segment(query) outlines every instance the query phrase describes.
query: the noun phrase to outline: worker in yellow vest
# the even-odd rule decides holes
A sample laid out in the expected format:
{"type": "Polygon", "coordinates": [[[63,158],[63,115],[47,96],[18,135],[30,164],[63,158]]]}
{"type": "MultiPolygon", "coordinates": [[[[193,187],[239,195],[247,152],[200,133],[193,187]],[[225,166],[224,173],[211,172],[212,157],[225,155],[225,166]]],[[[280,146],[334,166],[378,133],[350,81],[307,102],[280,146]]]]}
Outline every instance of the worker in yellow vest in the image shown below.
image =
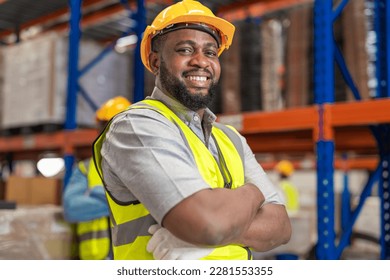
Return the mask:
{"type": "Polygon", "coordinates": [[[150,97],[134,104],[127,110],[115,116],[94,144],[94,159],[99,173],[103,179],[107,194],[112,223],[114,259],[172,259],[243,260],[252,259],[252,251],[267,251],[287,242],[291,235],[291,226],[285,207],[274,186],[254,156],[244,138],[232,127],[217,123],[215,116],[208,107],[214,98],[221,71],[219,55],[231,45],[235,29],[232,24],[213,14],[211,10],[197,1],[183,0],[164,9],[144,31],[140,49],[143,64],[155,77],[155,87],[150,97]]]}
{"type": "MultiPolygon", "coordinates": [[[[93,260],[112,259],[111,241],[111,237],[109,217],[109,210],[102,181],[98,174],[93,159],[89,158],[79,162],[74,168],[69,182],[65,188],[63,199],[64,215],[66,220],[72,223],[76,223],[76,230],[78,242],[78,254],[80,259],[87,260],[93,260]]],[[[96,119],[99,129],[102,130],[106,124],[113,116],[129,107],[130,103],[126,98],[119,96],[105,102],[96,113],[96,119]]]]}
{"type": "Polygon", "coordinates": [[[290,177],[294,173],[295,169],[291,161],[285,160],[281,160],[276,164],[275,169],[279,175],[279,185],[281,189],[283,198],[284,197],[287,210],[290,215],[294,215],[298,212],[300,207],[299,196],[299,192],[296,186],[291,182],[290,177]]]}

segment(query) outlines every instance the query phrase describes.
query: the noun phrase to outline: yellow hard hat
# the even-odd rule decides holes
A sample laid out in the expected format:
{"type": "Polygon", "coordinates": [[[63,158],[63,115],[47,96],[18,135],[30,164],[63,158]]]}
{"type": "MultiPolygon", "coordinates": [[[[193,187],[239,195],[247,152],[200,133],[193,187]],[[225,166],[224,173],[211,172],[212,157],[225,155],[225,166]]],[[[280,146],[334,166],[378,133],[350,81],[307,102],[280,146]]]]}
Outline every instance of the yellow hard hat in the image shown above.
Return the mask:
{"type": "Polygon", "coordinates": [[[142,62],[148,70],[152,72],[148,58],[151,51],[152,38],[167,31],[172,31],[181,28],[191,28],[200,29],[210,33],[218,41],[219,45],[218,56],[226,49],[228,49],[232,42],[235,29],[234,25],[225,20],[214,15],[211,10],[197,1],[189,0],[184,0],[166,8],[156,16],[152,24],[146,27],[141,44],[140,50],[142,62]],[[185,23],[189,25],[179,25],[185,23]]]}
{"type": "Polygon", "coordinates": [[[290,176],[294,171],[294,167],[292,163],[290,161],[286,160],[281,160],[275,167],[275,168],[278,172],[287,176],[290,176]]]}
{"type": "Polygon", "coordinates": [[[112,117],[128,108],[131,104],[127,99],[121,96],[120,96],[107,100],[96,112],[96,120],[99,121],[109,121],[112,117]]]}

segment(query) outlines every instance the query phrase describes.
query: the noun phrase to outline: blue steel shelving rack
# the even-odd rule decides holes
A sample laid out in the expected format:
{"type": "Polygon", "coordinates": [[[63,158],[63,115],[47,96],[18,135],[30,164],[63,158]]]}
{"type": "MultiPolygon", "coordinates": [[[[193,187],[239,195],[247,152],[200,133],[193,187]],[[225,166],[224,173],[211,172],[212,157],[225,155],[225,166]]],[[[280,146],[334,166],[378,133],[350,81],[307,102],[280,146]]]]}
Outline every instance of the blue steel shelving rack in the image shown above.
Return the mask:
{"type": "MultiPolygon", "coordinates": [[[[378,190],[381,200],[381,235],[380,240],[381,250],[380,259],[390,259],[390,192],[389,188],[390,160],[390,124],[371,125],[370,129],[377,143],[380,159],[377,168],[370,176],[361,194],[359,202],[355,209],[351,209],[347,219],[343,218],[344,223],[341,235],[336,243],[334,208],[334,186],[333,182],[334,170],[334,157],[335,145],[332,133],[326,123],[326,105],[334,103],[334,63],[336,62],[341,71],[345,81],[353,93],[356,99],[360,100],[359,93],[349,73],[341,52],[334,40],[333,33],[333,24],[349,1],[343,0],[335,8],[330,0],[315,0],[314,5],[314,86],[315,101],[318,106],[319,117],[318,132],[316,144],[317,162],[317,195],[318,241],[316,248],[316,258],[321,259],[339,259],[343,251],[349,244],[353,226],[362,208],[367,197],[371,195],[373,184],[378,182],[378,190]]],[[[389,68],[390,59],[389,55],[390,45],[390,40],[386,33],[390,31],[390,4],[385,0],[375,0],[375,28],[377,40],[376,76],[378,81],[377,98],[390,97],[388,82],[390,73],[389,68]]]]}
{"type": "MultiPolygon", "coordinates": [[[[378,182],[381,199],[381,236],[380,240],[381,250],[381,259],[390,259],[390,192],[389,188],[390,160],[390,129],[388,124],[381,124],[370,126],[373,135],[377,142],[380,158],[378,166],[370,176],[361,194],[359,203],[355,209],[351,209],[343,218],[343,231],[340,237],[336,237],[335,227],[334,198],[334,159],[335,145],[333,135],[327,126],[326,117],[327,104],[334,104],[334,63],[336,62],[341,71],[344,78],[357,100],[360,100],[359,93],[349,73],[340,50],[334,41],[333,32],[333,24],[350,0],[342,0],[335,8],[330,0],[314,0],[314,86],[315,102],[318,106],[318,132],[315,149],[317,156],[317,204],[318,226],[318,242],[316,246],[316,258],[321,259],[339,259],[343,251],[349,244],[353,226],[364,204],[366,198],[371,195],[373,185],[378,182]]],[[[80,90],[77,81],[80,76],[80,72],[78,68],[78,49],[81,33],[79,25],[81,17],[81,0],[70,0],[71,17],[70,22],[68,96],[65,129],[72,130],[76,128],[76,105],[77,95],[80,90]]],[[[390,4],[385,0],[374,0],[376,7],[375,13],[376,17],[375,27],[377,35],[377,58],[376,73],[379,84],[377,92],[377,98],[390,97],[388,84],[390,72],[388,68],[390,64],[389,50],[390,46],[389,38],[385,33],[390,31],[390,4]]],[[[142,63],[138,54],[140,39],[138,41],[135,53],[134,78],[135,83],[134,94],[134,102],[143,98],[143,91],[144,79],[142,63]]],[[[140,37],[145,27],[145,13],[144,0],[137,0],[137,11],[133,17],[138,24],[133,31],[140,37]]],[[[66,164],[65,185],[69,178],[74,159],[73,154],[64,154],[66,164]]],[[[87,95],[80,89],[83,96],[87,95]]]]}
{"type": "MultiPolygon", "coordinates": [[[[80,77],[84,74],[103,58],[107,54],[114,48],[116,42],[113,42],[109,45],[94,59],[87,65],[83,69],[79,69],[78,63],[79,59],[79,48],[81,33],[80,23],[82,15],[81,10],[82,0],[69,0],[70,17],[69,24],[69,43],[68,66],[68,81],[66,115],[64,127],[65,130],[75,130],[77,127],[76,117],[77,107],[77,97],[79,93],[95,111],[97,108],[88,94],[78,83],[80,77]]],[[[134,54],[134,88],[133,101],[138,101],[144,98],[144,76],[143,67],[139,52],[141,40],[138,39],[134,54]]],[[[123,0],[118,0],[129,12],[130,16],[135,20],[136,25],[123,34],[123,37],[132,31],[140,39],[146,25],[146,21],[144,0],[137,0],[137,9],[135,12],[131,11],[127,1],[123,0]]],[[[64,186],[66,186],[70,177],[75,158],[72,153],[64,153],[65,169],[64,186]]]]}

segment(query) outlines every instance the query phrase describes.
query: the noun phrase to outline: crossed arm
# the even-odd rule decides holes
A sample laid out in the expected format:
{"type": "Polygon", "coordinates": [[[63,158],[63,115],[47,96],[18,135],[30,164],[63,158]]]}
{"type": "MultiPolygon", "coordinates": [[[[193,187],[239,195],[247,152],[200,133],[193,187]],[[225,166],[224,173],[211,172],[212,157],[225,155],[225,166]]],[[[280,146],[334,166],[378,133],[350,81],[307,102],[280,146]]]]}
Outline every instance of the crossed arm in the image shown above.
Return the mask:
{"type": "Polygon", "coordinates": [[[212,189],[202,190],[187,198],[177,205],[167,213],[163,220],[163,226],[177,237],[183,240],[196,245],[216,246],[230,244],[238,244],[250,247],[257,251],[266,251],[285,243],[289,241],[291,234],[291,225],[286,211],[284,205],[272,204],[264,204],[264,197],[260,190],[253,184],[246,184],[243,186],[234,190],[228,189],[212,189]]]}

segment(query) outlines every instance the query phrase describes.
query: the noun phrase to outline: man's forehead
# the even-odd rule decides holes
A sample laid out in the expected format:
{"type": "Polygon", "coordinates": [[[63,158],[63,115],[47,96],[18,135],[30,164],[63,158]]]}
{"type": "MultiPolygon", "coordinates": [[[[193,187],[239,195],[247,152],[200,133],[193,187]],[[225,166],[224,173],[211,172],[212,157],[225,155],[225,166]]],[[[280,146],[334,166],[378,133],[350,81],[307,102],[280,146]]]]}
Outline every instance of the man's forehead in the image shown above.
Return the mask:
{"type": "Polygon", "coordinates": [[[207,32],[199,30],[193,29],[180,29],[166,34],[168,40],[169,40],[175,44],[185,43],[200,44],[214,45],[217,49],[218,47],[218,43],[213,36],[212,36],[207,32]],[[203,42],[198,41],[203,39],[203,42]]]}

